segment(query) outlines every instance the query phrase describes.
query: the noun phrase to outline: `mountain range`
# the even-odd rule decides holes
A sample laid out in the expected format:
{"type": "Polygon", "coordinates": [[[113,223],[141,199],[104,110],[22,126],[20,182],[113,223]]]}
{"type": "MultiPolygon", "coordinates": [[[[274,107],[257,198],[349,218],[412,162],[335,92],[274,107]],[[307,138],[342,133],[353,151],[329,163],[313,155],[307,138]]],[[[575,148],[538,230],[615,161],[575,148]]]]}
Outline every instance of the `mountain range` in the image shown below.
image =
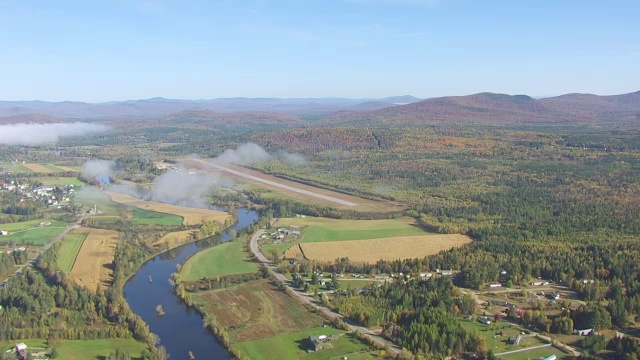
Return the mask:
{"type": "Polygon", "coordinates": [[[364,111],[374,110],[397,105],[411,103],[422,100],[408,95],[376,99],[318,98],[223,98],[208,100],[183,100],[158,98],[100,103],[92,103],[65,101],[61,102],[29,101],[0,101],[0,117],[16,116],[31,114],[47,115],[62,118],[94,118],[141,117],[158,117],[184,111],[198,111],[202,110],[220,112],[256,111],[294,114],[317,117],[341,110],[364,111]]]}
{"type": "Polygon", "coordinates": [[[322,98],[292,99],[262,98],[234,98],[207,100],[175,100],[162,98],[94,104],[74,102],[51,103],[38,101],[20,102],[0,102],[0,123],[70,121],[68,119],[107,120],[115,124],[119,123],[156,125],[229,126],[307,126],[311,124],[322,126],[421,125],[425,124],[464,123],[491,125],[509,125],[567,123],[599,125],[604,124],[615,124],[637,126],[640,122],[640,91],[626,94],[606,96],[577,93],[538,99],[525,95],[511,95],[492,93],[481,93],[472,95],[443,97],[421,100],[411,96],[393,97],[375,100],[369,99],[322,98]]]}

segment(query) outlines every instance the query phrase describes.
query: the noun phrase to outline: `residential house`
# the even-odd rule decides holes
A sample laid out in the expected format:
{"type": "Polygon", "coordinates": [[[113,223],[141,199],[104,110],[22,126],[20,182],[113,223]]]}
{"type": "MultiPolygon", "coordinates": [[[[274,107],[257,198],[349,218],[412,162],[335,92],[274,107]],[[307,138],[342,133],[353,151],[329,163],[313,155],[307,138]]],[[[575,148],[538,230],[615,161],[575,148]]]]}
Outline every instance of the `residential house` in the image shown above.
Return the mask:
{"type": "Polygon", "coordinates": [[[519,345],[522,339],[522,336],[520,335],[516,335],[518,336],[508,338],[507,343],[511,345],[519,345]]]}
{"type": "Polygon", "coordinates": [[[491,323],[491,321],[486,317],[478,317],[477,320],[480,323],[486,325],[490,325],[491,323]]]}
{"type": "Polygon", "coordinates": [[[309,336],[308,341],[309,351],[319,351],[324,349],[325,348],[324,344],[324,340],[327,337],[322,335],[318,336],[312,335],[313,336],[309,336]]]}

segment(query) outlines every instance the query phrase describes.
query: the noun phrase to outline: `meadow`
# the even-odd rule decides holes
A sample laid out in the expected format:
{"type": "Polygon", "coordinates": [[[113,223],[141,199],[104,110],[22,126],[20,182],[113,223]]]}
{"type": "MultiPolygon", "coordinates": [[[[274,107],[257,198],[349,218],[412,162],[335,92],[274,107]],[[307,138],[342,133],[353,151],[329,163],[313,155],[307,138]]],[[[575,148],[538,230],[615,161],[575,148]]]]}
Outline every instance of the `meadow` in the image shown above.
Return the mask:
{"type": "MultiPolygon", "coordinates": [[[[142,351],[147,348],[147,344],[131,339],[98,339],[96,340],[58,340],[54,341],[53,348],[55,348],[59,354],[58,359],[71,360],[106,359],[108,355],[116,349],[120,349],[130,354],[133,359],[138,359],[142,351]]],[[[29,348],[42,349],[49,349],[49,345],[46,339],[23,339],[19,340],[6,340],[0,341],[0,350],[3,354],[7,350],[14,347],[18,343],[24,342],[29,348]]]]}
{"type": "Polygon", "coordinates": [[[293,333],[281,335],[274,337],[242,342],[232,345],[243,353],[242,354],[253,360],[301,359],[342,359],[346,357],[350,359],[372,359],[376,353],[366,351],[369,347],[351,334],[346,333],[342,330],[337,329],[330,327],[317,327],[293,333]],[[313,335],[324,335],[328,336],[333,335],[339,336],[339,338],[326,343],[326,348],[317,352],[307,353],[307,343],[308,337],[313,335]]]}
{"type": "Polygon", "coordinates": [[[86,233],[68,233],[61,242],[59,247],[58,252],[57,262],[60,269],[64,272],[69,273],[71,270],[76,260],[78,254],[87,235],[86,233]]]}
{"type": "Polygon", "coordinates": [[[460,324],[467,330],[475,331],[483,337],[484,337],[487,343],[488,349],[492,350],[494,354],[517,350],[545,344],[546,343],[534,337],[527,337],[523,339],[519,345],[511,345],[507,344],[507,339],[512,336],[516,336],[521,333],[518,328],[507,323],[494,323],[488,326],[481,324],[476,321],[472,321],[467,319],[461,319],[460,324]],[[499,331],[505,333],[505,336],[497,336],[495,333],[499,331]]]}
{"type": "Polygon", "coordinates": [[[181,271],[182,280],[193,281],[204,278],[211,278],[219,276],[256,272],[258,268],[257,264],[250,258],[248,253],[244,249],[244,244],[240,241],[232,241],[208,248],[197,253],[187,260],[181,271]]]}
{"type": "Polygon", "coordinates": [[[44,245],[53,239],[58,235],[66,228],[68,224],[64,222],[52,220],[41,220],[36,220],[14,223],[0,224],[0,230],[6,231],[10,234],[0,237],[0,242],[7,242],[12,241],[17,244],[27,244],[31,243],[35,245],[44,245]],[[43,222],[50,222],[50,225],[44,226],[39,225],[43,222]]]}

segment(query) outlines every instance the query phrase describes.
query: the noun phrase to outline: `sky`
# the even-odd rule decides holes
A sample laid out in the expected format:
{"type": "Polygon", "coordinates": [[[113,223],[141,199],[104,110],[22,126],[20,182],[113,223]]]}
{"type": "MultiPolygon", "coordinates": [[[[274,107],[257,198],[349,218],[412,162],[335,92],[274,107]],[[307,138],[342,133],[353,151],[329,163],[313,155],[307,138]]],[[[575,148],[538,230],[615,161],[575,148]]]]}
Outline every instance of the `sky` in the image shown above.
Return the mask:
{"type": "Polygon", "coordinates": [[[421,98],[478,93],[484,91],[541,96],[578,92],[604,95],[640,91],[640,0],[537,0],[231,0],[120,0],[98,1],[0,0],[0,100],[31,100],[100,102],[157,97],[188,99],[208,99],[222,97],[329,97],[374,98],[410,94],[421,98]]]}

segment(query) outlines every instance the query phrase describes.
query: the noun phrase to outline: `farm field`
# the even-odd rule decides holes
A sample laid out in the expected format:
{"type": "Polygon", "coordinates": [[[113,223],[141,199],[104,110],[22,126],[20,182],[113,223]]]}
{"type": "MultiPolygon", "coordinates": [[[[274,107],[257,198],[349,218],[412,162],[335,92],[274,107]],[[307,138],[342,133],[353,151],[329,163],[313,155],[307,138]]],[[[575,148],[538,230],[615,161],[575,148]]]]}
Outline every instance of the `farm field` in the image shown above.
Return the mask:
{"type": "Polygon", "coordinates": [[[43,245],[49,242],[64,230],[68,224],[64,222],[52,220],[35,220],[16,223],[0,224],[0,230],[8,231],[8,235],[0,237],[0,243],[5,242],[12,241],[17,244],[23,244],[32,243],[35,245],[43,245]],[[50,225],[44,226],[38,225],[43,222],[50,222],[50,225]]]}
{"type": "Polygon", "coordinates": [[[41,177],[30,178],[34,181],[39,181],[44,185],[48,185],[52,186],[57,185],[68,185],[70,184],[75,186],[73,187],[80,187],[86,185],[85,183],[79,180],[75,177],[52,177],[45,176],[41,177]]]}
{"type": "MultiPolygon", "coordinates": [[[[58,359],[71,360],[101,359],[105,359],[109,354],[117,349],[121,349],[127,352],[134,358],[139,357],[142,351],[147,348],[147,344],[131,339],[100,339],[96,340],[55,340],[55,347],[59,354],[58,359]]],[[[37,348],[48,349],[48,344],[46,339],[22,339],[18,340],[4,340],[0,341],[0,350],[4,353],[7,349],[12,348],[18,343],[24,342],[30,348],[37,348]]]]}
{"type": "Polygon", "coordinates": [[[54,165],[58,168],[64,171],[70,172],[73,171],[79,172],[82,169],[79,167],[73,167],[58,165],[54,165]]]}
{"type": "Polygon", "coordinates": [[[26,163],[21,165],[35,173],[45,173],[60,172],[60,170],[56,171],[39,164],[30,163],[26,163]]]}
{"type": "Polygon", "coordinates": [[[242,342],[233,345],[249,358],[253,360],[301,359],[342,359],[346,356],[349,359],[374,359],[377,352],[367,352],[368,346],[352,335],[348,334],[341,330],[328,327],[317,327],[294,333],[281,335],[274,337],[242,342]],[[317,352],[307,353],[307,341],[308,337],[314,335],[337,335],[339,338],[326,343],[326,348],[317,352]]]}
{"type": "Polygon", "coordinates": [[[89,228],[82,228],[72,231],[76,234],[88,234],[82,245],[70,273],[70,277],[77,283],[87,288],[92,291],[96,291],[99,285],[102,289],[111,285],[113,273],[112,264],[118,239],[118,235],[117,231],[89,228]]]}
{"type": "Polygon", "coordinates": [[[187,260],[182,269],[182,279],[192,281],[204,278],[212,278],[218,276],[256,272],[258,268],[257,264],[250,258],[248,253],[244,249],[244,245],[242,241],[232,241],[208,248],[197,253],[187,260]]]}
{"type": "Polygon", "coordinates": [[[60,269],[64,272],[69,273],[71,270],[76,260],[77,256],[88,233],[68,233],[63,239],[60,244],[58,252],[57,262],[60,269]]]}
{"type": "Polygon", "coordinates": [[[473,242],[467,235],[451,234],[434,234],[432,235],[398,237],[364,240],[352,240],[336,242],[323,242],[303,243],[299,244],[305,258],[312,260],[327,261],[333,261],[337,258],[348,257],[351,261],[372,263],[381,259],[389,260],[419,258],[436,254],[441,251],[464,245],[473,242]]]}
{"type": "Polygon", "coordinates": [[[187,165],[205,171],[220,173],[224,175],[235,179],[243,183],[251,184],[293,197],[299,201],[331,206],[337,208],[368,212],[397,212],[406,209],[405,205],[397,202],[387,201],[376,201],[304,184],[270,175],[235,165],[227,164],[219,164],[211,161],[211,159],[203,160],[188,160],[183,162],[187,165]]]}
{"type": "Polygon", "coordinates": [[[292,226],[299,226],[302,231],[300,242],[319,242],[366,239],[429,234],[430,233],[417,226],[414,219],[408,218],[377,220],[347,220],[313,217],[306,217],[302,218],[283,218],[278,220],[274,226],[274,228],[292,226]]]}
{"type": "Polygon", "coordinates": [[[16,173],[32,173],[34,172],[30,170],[22,165],[22,164],[10,162],[0,162],[0,169],[4,168],[8,171],[10,171],[16,173]]]}
{"type": "Polygon", "coordinates": [[[293,333],[317,327],[322,324],[324,319],[318,315],[310,312],[301,305],[265,280],[257,280],[222,289],[191,294],[192,298],[197,305],[213,318],[219,326],[227,329],[232,343],[268,338],[283,334],[293,333]]]}
{"type": "Polygon", "coordinates": [[[196,225],[201,224],[206,221],[216,221],[222,223],[231,218],[230,214],[220,211],[185,207],[167,204],[151,201],[145,201],[126,194],[107,191],[106,193],[110,196],[112,201],[129,206],[132,206],[141,209],[181,216],[185,225],[196,225]]]}
{"type": "Polygon", "coordinates": [[[183,223],[183,219],[181,216],[142,209],[135,207],[127,206],[110,200],[109,195],[102,191],[92,188],[86,188],[81,191],[77,192],[75,196],[76,201],[82,204],[86,208],[92,207],[97,204],[99,214],[90,217],[96,221],[105,222],[114,222],[118,220],[122,212],[130,209],[132,217],[132,223],[138,225],[173,225],[177,226],[183,223]]]}

